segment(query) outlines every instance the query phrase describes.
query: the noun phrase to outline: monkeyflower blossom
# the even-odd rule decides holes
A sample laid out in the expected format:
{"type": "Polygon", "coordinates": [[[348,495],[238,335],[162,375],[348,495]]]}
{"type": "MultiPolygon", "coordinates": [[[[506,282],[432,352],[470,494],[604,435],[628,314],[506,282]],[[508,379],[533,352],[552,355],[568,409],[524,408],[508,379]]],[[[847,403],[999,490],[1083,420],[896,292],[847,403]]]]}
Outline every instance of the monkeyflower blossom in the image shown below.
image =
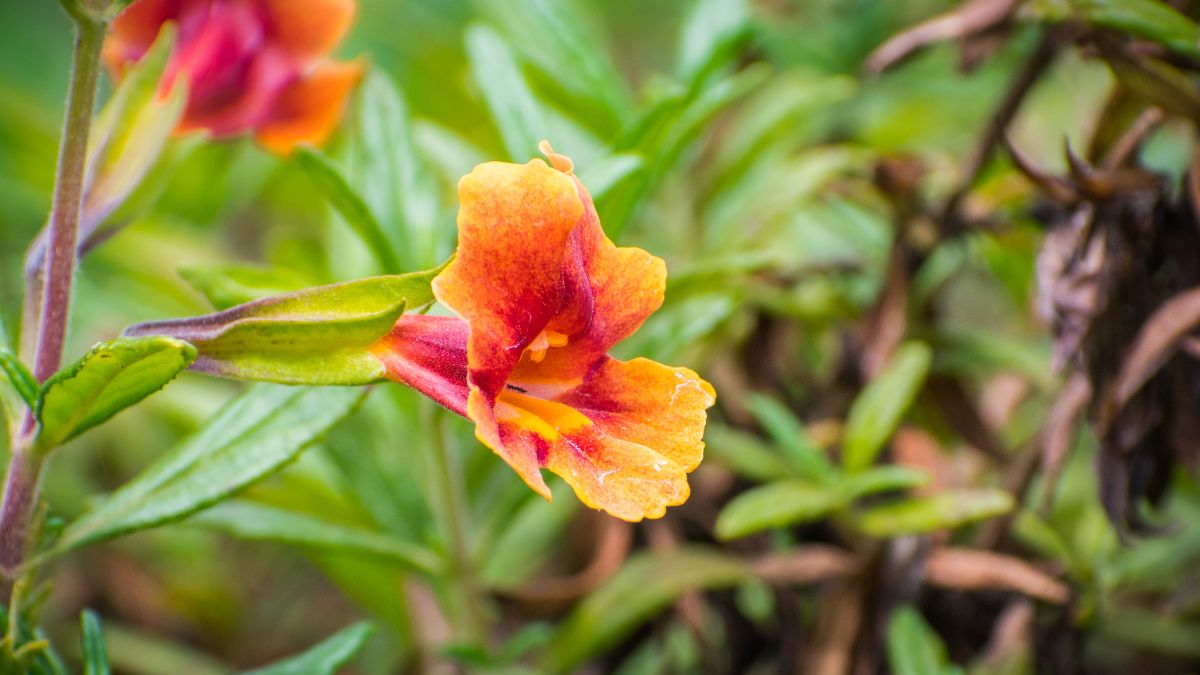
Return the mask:
{"type": "Polygon", "coordinates": [[[341,118],[349,94],[363,73],[361,62],[338,62],[325,58],[350,28],[356,9],[354,0],[137,0],[114,20],[103,50],[104,59],[113,76],[119,80],[129,67],[147,53],[165,22],[176,24],[178,35],[162,84],[168,90],[178,79],[187,82],[188,100],[177,131],[205,130],[217,138],[252,132],[261,145],[279,154],[287,154],[299,143],[320,144],[329,136],[341,118]]]}
{"type": "Polygon", "coordinates": [[[524,165],[495,162],[480,165],[459,182],[458,249],[454,261],[433,280],[434,296],[459,317],[405,314],[370,350],[384,365],[388,377],[413,387],[476,424],[476,437],[503,458],[535,492],[550,498],[541,468],[560,475],[586,504],[630,521],[663,516],[666,507],[683,503],[690,493],[685,475],[701,463],[706,410],[716,401],[712,386],[689,369],[668,367],[642,357],[623,362],[606,354],[611,347],[634,332],[663,302],[666,274],[664,261],[640,249],[617,247],[604,235],[589,193],[573,173],[572,161],[542,145],[550,165],[537,158],[524,165]]]}

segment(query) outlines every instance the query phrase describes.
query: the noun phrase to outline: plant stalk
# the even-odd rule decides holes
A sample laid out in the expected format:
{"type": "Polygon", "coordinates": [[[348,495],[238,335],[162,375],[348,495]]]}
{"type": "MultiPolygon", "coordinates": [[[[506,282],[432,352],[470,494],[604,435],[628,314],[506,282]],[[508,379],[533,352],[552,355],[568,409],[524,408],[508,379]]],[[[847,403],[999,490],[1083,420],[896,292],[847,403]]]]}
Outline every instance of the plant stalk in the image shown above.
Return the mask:
{"type": "Polygon", "coordinates": [[[83,192],[85,163],[100,66],[100,55],[106,25],[79,18],[74,49],[72,71],[59,155],[50,225],[42,306],[33,375],[43,382],[58,370],[62,359],[69,313],[76,256],[76,247],[83,192]]]}
{"type": "Polygon", "coordinates": [[[461,471],[445,437],[442,411],[439,407],[432,414],[433,429],[432,478],[435,491],[434,501],[444,528],[447,533],[450,558],[450,570],[446,595],[451,611],[456,639],[487,647],[487,634],[483,608],[469,545],[467,506],[461,478],[461,471]]]}
{"type": "MultiPolygon", "coordinates": [[[[42,383],[57,371],[62,361],[71,301],[88,140],[93,113],[100,67],[100,56],[106,30],[104,22],[80,12],[71,11],[76,27],[71,72],[56,172],[56,178],[49,224],[49,240],[34,361],[34,375],[42,383]]],[[[22,561],[30,537],[28,530],[37,498],[39,477],[44,458],[32,445],[37,423],[30,412],[19,430],[14,430],[11,456],[0,506],[0,573],[7,577],[13,575],[22,561]]],[[[26,298],[27,303],[39,303],[39,298],[26,298]]]]}

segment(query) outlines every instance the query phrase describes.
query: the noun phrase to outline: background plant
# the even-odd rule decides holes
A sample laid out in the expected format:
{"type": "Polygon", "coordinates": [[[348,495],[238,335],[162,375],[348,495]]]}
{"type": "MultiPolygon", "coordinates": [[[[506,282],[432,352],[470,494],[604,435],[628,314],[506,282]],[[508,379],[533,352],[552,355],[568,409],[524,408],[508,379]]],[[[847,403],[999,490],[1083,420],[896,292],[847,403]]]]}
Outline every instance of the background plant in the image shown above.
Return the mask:
{"type": "MultiPolygon", "coordinates": [[[[324,151],[281,161],[247,143],[178,142],[109,223],[125,227],[86,257],[79,270],[67,362],[134,322],[200,313],[306,285],[435,267],[453,249],[453,183],[480,160],[528,160],[541,137],[573,156],[612,239],[665,257],[671,273],[666,305],[620,352],[696,367],[721,393],[691,500],[660,521],[631,526],[584,511],[560,484],[550,505],[533,495],[460,424],[408,390],[250,388],[190,375],[55,452],[43,485],[46,508],[40,573],[21,589],[30,621],[10,623],[10,648],[29,644],[41,630],[73,670],[106,658],[120,672],[230,672],[317,647],[361,672],[419,671],[454,664],[477,671],[756,672],[890,669],[896,672],[1191,671],[1199,657],[1194,582],[1200,502],[1188,461],[1196,439],[1172,424],[1196,417],[1189,357],[1174,352],[1194,325],[1187,305],[1170,305],[1171,326],[1154,311],[1187,289],[1195,188],[1190,174],[1197,113],[1195,4],[1145,0],[1066,2],[573,2],[365,2],[344,53],[369,53],[373,64],[338,139],[324,151]],[[1049,322],[1036,314],[1038,249],[1085,261],[1089,238],[1050,237],[1083,214],[1107,238],[1103,270],[1125,270],[1115,284],[1068,264],[1040,281],[1113,301],[1070,304],[1050,293],[1049,322]],[[1114,297],[1113,287],[1145,289],[1142,296],[1114,297]]],[[[0,170],[3,313],[9,347],[17,342],[24,250],[46,219],[70,48],[69,22],[52,3],[10,3],[0,7],[0,170]]]]}

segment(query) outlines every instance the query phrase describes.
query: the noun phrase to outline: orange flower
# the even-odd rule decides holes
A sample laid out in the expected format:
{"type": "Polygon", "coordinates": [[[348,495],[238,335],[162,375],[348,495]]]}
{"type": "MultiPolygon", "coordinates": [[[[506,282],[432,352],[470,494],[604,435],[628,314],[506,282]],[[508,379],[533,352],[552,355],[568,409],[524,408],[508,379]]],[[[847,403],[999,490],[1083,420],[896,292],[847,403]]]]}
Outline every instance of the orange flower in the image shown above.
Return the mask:
{"type": "Polygon", "coordinates": [[[411,386],[476,423],[476,436],[498,454],[538,493],[551,497],[540,471],[544,467],[566,479],[584,503],[630,521],[663,516],[666,507],[683,503],[690,493],[685,476],[701,462],[706,411],[715,401],[714,388],[689,369],[668,367],[640,357],[624,363],[607,355],[609,348],[635,331],[662,303],[666,274],[663,261],[638,248],[617,248],[603,233],[589,194],[573,175],[571,161],[542,146],[552,165],[536,159],[524,165],[494,162],[480,165],[460,181],[459,243],[456,259],[434,281],[435,297],[463,318],[407,315],[371,349],[392,378],[411,386]]]}
{"type": "Polygon", "coordinates": [[[263,146],[284,155],[301,143],[321,143],[329,136],[341,118],[347,97],[363,73],[361,62],[336,62],[323,57],[342,39],[352,22],[356,9],[354,0],[137,0],[115,20],[104,48],[104,60],[118,80],[129,65],[143,58],[166,21],[175,22],[179,33],[163,83],[168,89],[178,76],[188,83],[188,103],[178,131],[204,129],[219,138],[252,131],[263,146]]]}

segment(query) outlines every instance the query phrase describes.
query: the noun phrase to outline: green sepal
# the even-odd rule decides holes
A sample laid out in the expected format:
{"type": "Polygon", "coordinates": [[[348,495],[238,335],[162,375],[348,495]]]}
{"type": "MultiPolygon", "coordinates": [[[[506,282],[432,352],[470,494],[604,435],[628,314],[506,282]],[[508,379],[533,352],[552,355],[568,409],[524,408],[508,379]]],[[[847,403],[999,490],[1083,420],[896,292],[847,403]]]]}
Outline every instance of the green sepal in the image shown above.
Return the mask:
{"type": "Polygon", "coordinates": [[[369,353],[369,346],[387,334],[406,309],[422,307],[433,301],[431,282],[444,266],[432,270],[402,275],[388,275],[306,289],[249,302],[218,313],[186,319],[146,323],[128,328],[125,335],[166,335],[188,341],[200,351],[192,369],[235,379],[311,385],[365,385],[384,378],[383,364],[369,353]]]}

